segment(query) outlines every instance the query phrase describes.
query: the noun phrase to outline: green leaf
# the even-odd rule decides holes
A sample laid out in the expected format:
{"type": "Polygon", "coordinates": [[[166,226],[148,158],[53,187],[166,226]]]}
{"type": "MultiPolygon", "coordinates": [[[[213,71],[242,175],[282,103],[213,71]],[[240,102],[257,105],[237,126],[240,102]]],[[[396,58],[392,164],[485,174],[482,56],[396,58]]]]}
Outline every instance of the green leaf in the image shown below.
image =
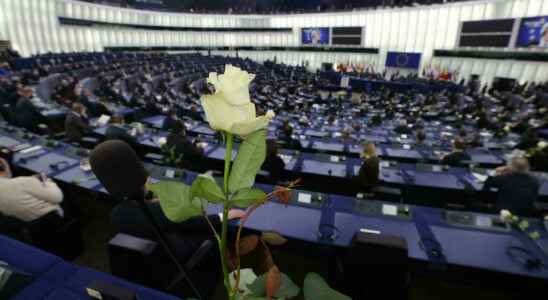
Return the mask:
{"type": "Polygon", "coordinates": [[[520,222],[519,221],[518,227],[523,231],[525,231],[529,226],[529,222],[525,219],[520,222]]]}
{"type": "Polygon", "coordinates": [[[532,232],[528,234],[531,239],[539,239],[540,237],[540,233],[537,231],[533,231],[535,232],[532,232]]]}
{"type": "Polygon", "coordinates": [[[304,299],[307,300],[351,300],[351,298],[336,291],[330,288],[322,277],[315,273],[308,273],[305,278],[303,286],[304,299]]]}
{"type": "Polygon", "coordinates": [[[173,222],[179,223],[193,217],[201,215],[203,210],[207,209],[207,202],[203,201],[198,198],[191,197],[190,192],[190,187],[182,183],[173,181],[162,181],[149,186],[150,190],[158,197],[161,208],[168,219],[173,222]]]}
{"type": "Polygon", "coordinates": [[[241,208],[247,208],[253,204],[258,203],[265,201],[267,196],[265,192],[260,189],[254,188],[245,188],[236,192],[236,193],[232,199],[232,202],[237,206],[241,208]]]}
{"type": "Polygon", "coordinates": [[[238,153],[231,170],[229,178],[229,191],[233,193],[241,189],[252,187],[256,176],[266,157],[266,130],[259,130],[247,136],[243,143],[240,145],[238,153]]]}
{"type": "MultiPolygon", "coordinates": [[[[292,298],[297,296],[300,292],[300,288],[294,283],[292,281],[287,275],[282,273],[281,276],[282,278],[280,287],[276,293],[274,298],[292,298]]],[[[258,296],[265,296],[266,294],[265,282],[267,273],[265,273],[257,278],[253,283],[248,285],[248,289],[252,292],[253,295],[258,296]]]]}
{"type": "Polygon", "coordinates": [[[202,174],[197,177],[192,184],[190,192],[193,198],[195,197],[206,200],[212,203],[222,203],[225,199],[224,194],[222,190],[211,175],[207,173],[206,174],[202,174]]]}

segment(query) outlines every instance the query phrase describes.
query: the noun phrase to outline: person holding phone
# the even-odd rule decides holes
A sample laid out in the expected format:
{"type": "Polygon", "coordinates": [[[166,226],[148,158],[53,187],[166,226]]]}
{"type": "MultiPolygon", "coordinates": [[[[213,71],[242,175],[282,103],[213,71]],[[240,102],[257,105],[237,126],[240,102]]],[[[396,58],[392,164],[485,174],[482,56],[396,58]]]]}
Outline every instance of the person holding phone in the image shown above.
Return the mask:
{"type": "Polygon", "coordinates": [[[63,200],[63,194],[58,185],[44,174],[40,174],[33,176],[28,176],[12,177],[12,175],[9,163],[4,159],[0,157],[0,213],[9,216],[15,217],[25,222],[31,222],[51,213],[55,213],[62,218],[64,213],[61,204],[63,200]]]}

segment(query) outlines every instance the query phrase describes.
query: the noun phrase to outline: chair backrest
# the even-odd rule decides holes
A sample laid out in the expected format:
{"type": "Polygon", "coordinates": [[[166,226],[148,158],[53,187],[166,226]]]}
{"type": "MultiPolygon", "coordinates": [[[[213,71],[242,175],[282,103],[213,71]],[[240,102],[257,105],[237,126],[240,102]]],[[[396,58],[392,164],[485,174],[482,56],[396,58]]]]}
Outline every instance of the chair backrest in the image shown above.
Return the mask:
{"type": "Polygon", "coordinates": [[[402,237],[389,235],[358,232],[354,237],[352,245],[343,261],[343,271],[345,291],[352,299],[406,299],[408,290],[408,252],[406,240],[402,237]]]}

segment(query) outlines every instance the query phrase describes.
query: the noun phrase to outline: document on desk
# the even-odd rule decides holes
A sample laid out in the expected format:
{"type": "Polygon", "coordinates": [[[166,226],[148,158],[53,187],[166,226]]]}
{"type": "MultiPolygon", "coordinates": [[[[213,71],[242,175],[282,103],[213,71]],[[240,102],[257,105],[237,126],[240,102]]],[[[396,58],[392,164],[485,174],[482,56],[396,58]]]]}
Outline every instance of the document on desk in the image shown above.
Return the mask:
{"type": "Polygon", "coordinates": [[[303,193],[299,193],[298,198],[298,202],[302,203],[309,204],[312,202],[312,196],[311,194],[303,193]]]}
{"type": "Polygon", "coordinates": [[[382,211],[383,215],[397,216],[397,206],[393,205],[383,204],[382,207],[382,211]]]}
{"type": "Polygon", "coordinates": [[[97,120],[97,124],[101,126],[105,126],[110,120],[110,116],[106,115],[101,115],[99,119],[97,120]]]}
{"type": "Polygon", "coordinates": [[[478,173],[473,172],[475,173],[472,173],[473,177],[478,181],[481,182],[485,182],[488,177],[487,175],[483,175],[478,173]]]}
{"type": "Polygon", "coordinates": [[[38,146],[36,146],[22,150],[20,152],[21,154],[25,154],[37,151],[42,149],[42,146],[36,145],[38,146]]]}

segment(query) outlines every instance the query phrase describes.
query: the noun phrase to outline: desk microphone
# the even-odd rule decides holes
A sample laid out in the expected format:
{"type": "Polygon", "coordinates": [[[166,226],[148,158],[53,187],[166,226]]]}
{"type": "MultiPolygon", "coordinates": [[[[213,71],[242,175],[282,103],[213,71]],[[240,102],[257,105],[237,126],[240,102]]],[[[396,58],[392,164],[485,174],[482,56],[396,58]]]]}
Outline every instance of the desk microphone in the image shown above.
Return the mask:
{"type": "Polygon", "coordinates": [[[61,161],[59,162],[50,164],[49,167],[54,170],[58,170],[62,167],[61,166],[65,165],[65,166],[70,164],[69,162],[65,161],[61,161]]]}

